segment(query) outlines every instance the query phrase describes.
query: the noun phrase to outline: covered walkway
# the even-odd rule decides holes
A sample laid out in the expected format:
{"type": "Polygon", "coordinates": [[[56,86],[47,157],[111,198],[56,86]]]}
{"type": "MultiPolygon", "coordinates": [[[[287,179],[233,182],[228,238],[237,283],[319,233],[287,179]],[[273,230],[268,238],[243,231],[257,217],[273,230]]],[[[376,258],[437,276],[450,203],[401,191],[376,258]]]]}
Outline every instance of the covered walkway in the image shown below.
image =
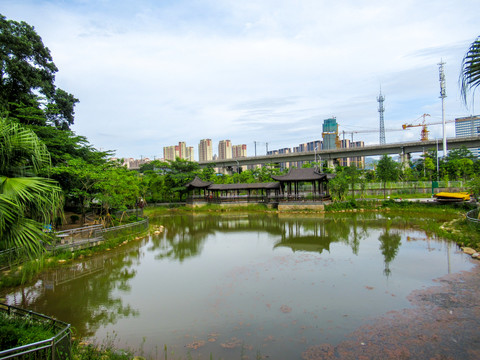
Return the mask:
{"type": "Polygon", "coordinates": [[[197,177],[185,185],[190,194],[186,202],[205,202],[210,203],[233,202],[245,202],[268,203],[284,201],[302,201],[309,200],[318,201],[329,200],[328,181],[336,175],[321,173],[312,168],[306,168],[304,169],[291,169],[288,174],[279,176],[272,176],[272,178],[278,182],[259,183],[216,184],[204,181],[197,177]]]}

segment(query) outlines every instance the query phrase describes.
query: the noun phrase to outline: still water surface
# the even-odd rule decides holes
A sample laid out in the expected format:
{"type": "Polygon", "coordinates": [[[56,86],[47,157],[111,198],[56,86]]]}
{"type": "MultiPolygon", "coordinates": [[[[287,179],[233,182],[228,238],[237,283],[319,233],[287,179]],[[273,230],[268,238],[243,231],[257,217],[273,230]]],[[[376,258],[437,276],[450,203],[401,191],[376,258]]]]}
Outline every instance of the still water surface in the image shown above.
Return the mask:
{"type": "Polygon", "coordinates": [[[211,359],[232,359],[269,357],[275,359],[301,359],[301,353],[310,346],[326,343],[337,344],[358,327],[389,311],[410,307],[407,296],[411,291],[434,284],[432,280],[443,275],[470,269],[473,264],[451,243],[429,237],[400,218],[372,213],[366,214],[324,216],[265,215],[261,214],[159,216],[151,218],[151,224],[164,225],[164,232],[125,245],[101,255],[83,260],[71,266],[44,274],[35,285],[19,288],[5,297],[9,303],[54,316],[73,325],[79,336],[89,337],[100,343],[113,338],[117,346],[143,349],[144,353],[163,360],[164,343],[173,358],[211,359]]]}

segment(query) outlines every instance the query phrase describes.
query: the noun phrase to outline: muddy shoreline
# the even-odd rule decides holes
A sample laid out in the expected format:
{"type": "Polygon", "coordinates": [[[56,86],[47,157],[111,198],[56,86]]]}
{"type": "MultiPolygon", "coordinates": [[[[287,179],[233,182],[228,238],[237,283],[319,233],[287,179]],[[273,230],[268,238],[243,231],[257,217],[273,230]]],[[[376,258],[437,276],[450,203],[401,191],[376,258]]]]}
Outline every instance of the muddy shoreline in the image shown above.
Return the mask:
{"type": "Polygon", "coordinates": [[[470,260],[476,264],[471,271],[448,275],[435,280],[438,285],[412,292],[408,298],[413,308],[390,312],[384,316],[373,320],[370,324],[361,327],[351,334],[342,342],[336,346],[325,344],[310,347],[302,354],[302,358],[308,360],[326,359],[359,360],[376,359],[380,360],[391,359],[405,360],[410,359],[447,360],[459,359],[466,360],[480,359],[480,262],[476,260],[470,260]]]}

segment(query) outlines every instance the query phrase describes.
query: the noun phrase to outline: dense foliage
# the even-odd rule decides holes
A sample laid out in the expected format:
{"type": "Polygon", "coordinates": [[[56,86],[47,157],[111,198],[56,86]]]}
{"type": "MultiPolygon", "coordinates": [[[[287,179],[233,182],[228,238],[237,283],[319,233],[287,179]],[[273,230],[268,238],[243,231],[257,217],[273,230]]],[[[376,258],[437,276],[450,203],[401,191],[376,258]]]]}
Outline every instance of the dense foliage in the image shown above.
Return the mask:
{"type": "Polygon", "coordinates": [[[8,349],[52,338],[56,335],[55,329],[51,328],[30,320],[22,318],[9,317],[6,313],[2,312],[0,315],[0,350],[8,349]]]}
{"type": "Polygon", "coordinates": [[[48,240],[47,235],[44,231],[44,224],[51,224],[61,208],[61,190],[54,180],[39,176],[40,170],[50,166],[50,156],[45,146],[32,131],[24,128],[18,124],[10,122],[0,118],[0,249],[21,248],[31,255],[35,255],[42,251],[42,243],[48,240]]]}

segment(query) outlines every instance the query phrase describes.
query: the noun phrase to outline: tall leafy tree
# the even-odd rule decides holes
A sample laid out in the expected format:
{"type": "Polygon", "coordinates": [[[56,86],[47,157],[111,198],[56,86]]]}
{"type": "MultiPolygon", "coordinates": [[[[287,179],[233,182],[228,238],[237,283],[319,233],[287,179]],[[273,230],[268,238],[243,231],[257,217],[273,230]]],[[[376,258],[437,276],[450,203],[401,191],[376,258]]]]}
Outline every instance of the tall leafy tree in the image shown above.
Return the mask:
{"type": "Polygon", "coordinates": [[[125,167],[114,164],[110,164],[102,173],[102,180],[95,185],[98,192],[96,198],[101,202],[103,211],[106,216],[110,216],[110,210],[113,209],[122,210],[128,208],[134,208],[141,195],[140,188],[140,179],[136,171],[129,170],[125,167]]]}
{"type": "Polygon", "coordinates": [[[335,177],[329,181],[329,189],[333,199],[342,201],[346,200],[346,196],[348,191],[349,185],[349,181],[345,172],[344,171],[341,171],[337,172],[335,177]]]}
{"type": "Polygon", "coordinates": [[[64,164],[60,164],[52,169],[53,175],[60,182],[64,184],[63,189],[67,199],[77,204],[80,210],[82,216],[81,220],[81,224],[85,223],[86,213],[96,195],[96,186],[102,179],[104,169],[108,166],[105,164],[95,164],[89,163],[82,159],[76,158],[69,158],[64,164]]]}
{"type": "Polygon", "coordinates": [[[377,178],[383,183],[384,193],[384,198],[386,198],[386,182],[391,181],[395,181],[398,179],[400,171],[399,164],[394,161],[391,157],[387,155],[383,155],[377,164],[376,173],[377,178]]]}
{"type": "Polygon", "coordinates": [[[169,171],[165,174],[165,184],[169,189],[172,195],[174,196],[178,195],[180,202],[183,196],[187,191],[185,186],[189,181],[193,180],[195,176],[199,171],[199,167],[198,163],[178,158],[174,161],[169,161],[168,164],[169,171]]]}
{"type": "Polygon", "coordinates": [[[68,129],[74,123],[74,107],[78,100],[71,94],[55,86],[55,75],[58,70],[54,63],[49,49],[44,45],[42,40],[33,27],[25,22],[19,22],[11,20],[0,14],[0,106],[2,110],[8,112],[11,116],[19,119],[22,123],[41,122],[50,124],[60,129],[68,129]]]}
{"type": "Polygon", "coordinates": [[[360,176],[360,172],[354,164],[352,164],[344,169],[343,171],[346,175],[347,179],[350,183],[352,195],[352,200],[356,199],[355,198],[355,192],[354,187],[355,189],[355,185],[359,180],[360,176]]]}
{"type": "Polygon", "coordinates": [[[32,131],[0,117],[0,248],[21,248],[31,255],[38,254],[43,248],[42,242],[48,240],[43,230],[45,224],[51,224],[61,208],[62,203],[61,190],[53,180],[37,176],[41,169],[50,165],[50,157],[46,147],[32,131]]]}
{"type": "Polygon", "coordinates": [[[471,45],[464,57],[462,63],[462,68],[460,76],[460,84],[461,92],[464,102],[467,103],[467,95],[470,90],[476,88],[480,83],[480,35],[471,45]]]}

